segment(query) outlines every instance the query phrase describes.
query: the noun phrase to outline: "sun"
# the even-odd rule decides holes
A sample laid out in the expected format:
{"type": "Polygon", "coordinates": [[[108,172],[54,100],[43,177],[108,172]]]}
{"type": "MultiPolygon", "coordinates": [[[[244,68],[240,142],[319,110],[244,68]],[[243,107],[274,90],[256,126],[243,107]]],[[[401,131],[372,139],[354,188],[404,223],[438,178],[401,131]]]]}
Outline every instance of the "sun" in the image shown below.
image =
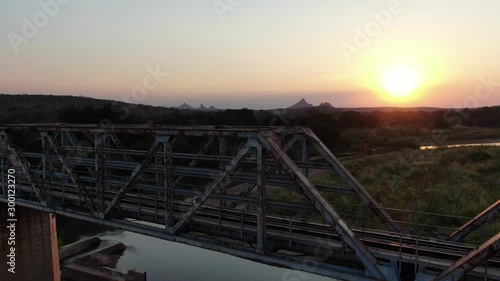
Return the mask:
{"type": "Polygon", "coordinates": [[[401,66],[393,66],[386,69],[381,73],[379,84],[380,84],[380,88],[393,98],[401,99],[407,97],[413,93],[417,89],[421,86],[422,82],[421,76],[419,72],[415,67],[407,66],[399,65],[401,66]]]}

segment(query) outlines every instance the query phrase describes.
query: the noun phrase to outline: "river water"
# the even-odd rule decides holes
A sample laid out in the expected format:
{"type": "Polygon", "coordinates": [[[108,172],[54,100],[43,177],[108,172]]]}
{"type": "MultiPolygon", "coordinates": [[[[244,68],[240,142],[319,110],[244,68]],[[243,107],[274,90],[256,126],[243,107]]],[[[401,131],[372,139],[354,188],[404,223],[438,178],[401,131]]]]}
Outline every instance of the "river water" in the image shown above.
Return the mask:
{"type": "Polygon", "coordinates": [[[238,258],[233,256],[173,242],[163,240],[126,231],[117,230],[96,235],[103,240],[103,245],[121,242],[128,246],[117,265],[117,271],[126,272],[130,269],[136,268],[147,272],[147,281],[268,281],[331,281],[332,279],[308,273],[289,270],[262,264],[238,258]]]}
{"type": "Polygon", "coordinates": [[[481,143],[474,143],[458,144],[454,144],[438,146],[421,146],[420,149],[423,150],[433,149],[444,148],[466,147],[483,146],[500,146],[500,142],[485,142],[481,143]]]}

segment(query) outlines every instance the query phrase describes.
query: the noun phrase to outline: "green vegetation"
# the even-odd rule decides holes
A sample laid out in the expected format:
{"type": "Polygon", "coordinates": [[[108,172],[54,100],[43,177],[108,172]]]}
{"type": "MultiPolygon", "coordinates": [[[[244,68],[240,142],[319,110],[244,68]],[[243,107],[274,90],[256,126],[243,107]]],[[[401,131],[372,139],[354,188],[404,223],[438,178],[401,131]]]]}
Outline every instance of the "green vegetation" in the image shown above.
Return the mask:
{"type": "MultiPolygon", "coordinates": [[[[383,207],[409,210],[417,213],[408,212],[388,211],[394,219],[430,226],[402,225],[405,229],[416,228],[419,234],[428,235],[448,235],[454,229],[465,223],[466,219],[451,217],[441,217],[424,213],[434,213],[462,217],[472,218],[500,198],[500,147],[463,147],[423,151],[409,149],[378,155],[373,155],[356,158],[344,164],[358,180],[383,207]],[[438,226],[450,229],[438,229],[432,226],[438,226]]],[[[500,231],[500,224],[496,223],[486,225],[468,237],[466,242],[475,243],[485,240],[488,236],[480,234],[494,234],[500,231]]],[[[330,174],[320,176],[313,180],[316,184],[326,184],[335,185],[340,183],[339,179],[330,174]]],[[[355,203],[351,197],[326,195],[327,199],[334,205],[355,203]]],[[[350,205],[339,207],[341,213],[347,216],[355,214],[361,215],[359,210],[350,205]]],[[[346,219],[351,222],[359,224],[359,220],[346,219]]],[[[370,227],[382,227],[378,224],[371,224],[370,227]]]]}

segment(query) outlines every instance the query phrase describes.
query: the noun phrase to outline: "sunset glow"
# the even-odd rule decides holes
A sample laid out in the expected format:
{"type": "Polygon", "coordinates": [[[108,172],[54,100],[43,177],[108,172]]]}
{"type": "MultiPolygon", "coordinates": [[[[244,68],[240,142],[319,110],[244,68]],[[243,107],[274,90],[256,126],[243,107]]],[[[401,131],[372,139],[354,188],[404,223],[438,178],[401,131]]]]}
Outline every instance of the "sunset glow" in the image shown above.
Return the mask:
{"type": "MultiPolygon", "coordinates": [[[[290,105],[303,98],[314,104],[328,102],[336,106],[453,106],[464,101],[477,88],[478,77],[499,76],[496,62],[500,57],[500,39],[485,31],[499,29],[498,13],[500,0],[475,5],[472,14],[470,4],[464,1],[442,0],[438,6],[432,1],[400,1],[396,13],[389,4],[393,1],[377,0],[355,4],[348,1],[298,1],[291,5],[261,0],[249,1],[224,10],[223,17],[209,2],[161,0],[146,1],[139,6],[134,2],[111,0],[105,5],[96,0],[67,2],[42,26],[34,26],[33,16],[44,10],[35,2],[4,1],[0,17],[0,60],[0,92],[12,94],[32,94],[79,95],[156,105],[178,106],[184,102],[195,104],[211,104],[221,107],[279,108],[290,105]],[[140,85],[148,67],[170,73],[169,77],[135,100],[133,90],[140,85]]],[[[490,96],[481,106],[500,103],[499,94],[490,96]]]]}
{"type": "Polygon", "coordinates": [[[422,85],[422,78],[420,73],[416,69],[409,66],[397,66],[386,69],[382,74],[380,80],[380,87],[390,96],[397,99],[403,99],[411,94],[418,88],[422,85]]]}

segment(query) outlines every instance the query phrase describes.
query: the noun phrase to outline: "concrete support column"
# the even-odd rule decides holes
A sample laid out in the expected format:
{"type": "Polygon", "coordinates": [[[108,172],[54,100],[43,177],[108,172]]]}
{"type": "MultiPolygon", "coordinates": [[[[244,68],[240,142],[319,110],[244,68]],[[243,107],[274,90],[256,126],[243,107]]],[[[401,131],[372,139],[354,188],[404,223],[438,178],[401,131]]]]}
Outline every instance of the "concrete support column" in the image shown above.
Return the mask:
{"type": "Polygon", "coordinates": [[[60,270],[56,224],[56,219],[54,214],[43,212],[37,210],[16,206],[16,211],[15,216],[18,220],[14,222],[8,220],[7,204],[0,203],[0,280],[5,280],[14,281],[21,280],[60,281],[60,270]],[[7,271],[12,266],[7,263],[14,261],[15,265],[14,273],[7,271]],[[8,255],[12,255],[10,250],[14,250],[15,258],[8,257],[8,255]],[[15,240],[11,238],[13,232],[15,235],[15,240]],[[11,227],[13,222],[15,228],[11,227]]]}

